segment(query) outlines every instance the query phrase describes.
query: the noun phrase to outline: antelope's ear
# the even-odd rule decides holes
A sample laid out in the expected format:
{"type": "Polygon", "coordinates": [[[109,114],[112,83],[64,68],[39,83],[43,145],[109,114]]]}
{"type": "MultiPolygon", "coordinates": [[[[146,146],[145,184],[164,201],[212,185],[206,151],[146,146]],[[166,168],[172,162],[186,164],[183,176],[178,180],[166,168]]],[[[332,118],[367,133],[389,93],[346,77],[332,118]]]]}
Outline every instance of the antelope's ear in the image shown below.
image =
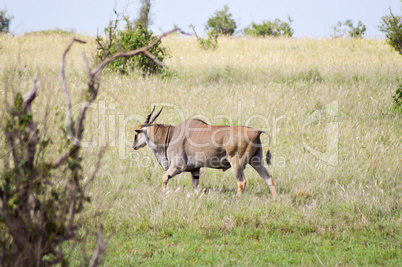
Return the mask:
{"type": "Polygon", "coordinates": [[[143,131],[142,127],[140,126],[138,126],[135,130],[136,133],[139,133],[143,131]]]}

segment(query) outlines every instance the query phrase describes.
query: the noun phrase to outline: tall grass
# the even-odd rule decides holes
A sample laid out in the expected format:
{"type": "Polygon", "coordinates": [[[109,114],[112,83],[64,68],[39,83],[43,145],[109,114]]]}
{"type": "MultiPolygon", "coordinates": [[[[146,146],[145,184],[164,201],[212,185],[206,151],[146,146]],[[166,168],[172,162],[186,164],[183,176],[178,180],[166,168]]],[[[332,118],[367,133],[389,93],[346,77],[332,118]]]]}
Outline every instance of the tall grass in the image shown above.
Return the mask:
{"type": "MultiPolygon", "coordinates": [[[[93,169],[99,145],[109,143],[98,177],[91,190],[92,201],[86,208],[82,223],[81,236],[86,236],[102,222],[109,237],[106,265],[169,264],[235,265],[298,264],[304,265],[367,264],[401,265],[401,190],[402,166],[401,149],[402,123],[400,114],[390,109],[402,66],[402,58],[392,51],[383,40],[347,39],[322,40],[298,39],[220,38],[219,48],[213,51],[199,49],[196,39],[173,36],[162,40],[173,56],[167,61],[168,70],[164,77],[155,76],[144,78],[134,72],[125,77],[105,71],[101,78],[101,90],[97,104],[91,111],[85,140],[98,142],[98,146],[85,149],[87,170],[93,169]],[[123,129],[123,120],[134,114],[146,116],[153,103],[169,103],[180,109],[184,118],[201,117],[215,124],[243,125],[248,121],[252,127],[268,129],[273,136],[273,166],[268,168],[273,175],[279,196],[273,199],[266,185],[254,170],[246,168],[247,187],[242,198],[235,198],[237,185],[231,171],[202,169],[200,182],[204,190],[200,195],[192,194],[190,174],[182,174],[170,180],[168,194],[161,194],[161,171],[148,147],[134,153],[129,146],[119,146],[119,139],[124,133],[128,140],[133,140],[135,126],[142,121],[130,120],[123,129]],[[333,166],[318,159],[305,148],[305,142],[319,150],[325,150],[326,133],[325,120],[302,128],[306,117],[335,100],[338,104],[338,164],[333,166]]],[[[34,109],[34,117],[43,118],[48,104],[51,111],[47,124],[54,125],[48,132],[57,143],[64,111],[62,92],[58,79],[62,52],[72,37],[59,35],[29,35],[18,37],[0,36],[0,91],[12,87],[26,91],[37,72],[41,78],[41,87],[34,109]]],[[[74,46],[67,58],[66,74],[74,104],[83,102],[79,97],[85,88],[86,74],[80,53],[84,50],[90,60],[95,53],[94,38],[83,36],[90,44],[74,46]]],[[[178,124],[183,117],[172,107],[164,110],[158,119],[159,123],[178,124]]],[[[72,255],[79,266],[80,245],[72,255]]],[[[4,93],[0,92],[0,99],[3,104],[4,93]]]]}

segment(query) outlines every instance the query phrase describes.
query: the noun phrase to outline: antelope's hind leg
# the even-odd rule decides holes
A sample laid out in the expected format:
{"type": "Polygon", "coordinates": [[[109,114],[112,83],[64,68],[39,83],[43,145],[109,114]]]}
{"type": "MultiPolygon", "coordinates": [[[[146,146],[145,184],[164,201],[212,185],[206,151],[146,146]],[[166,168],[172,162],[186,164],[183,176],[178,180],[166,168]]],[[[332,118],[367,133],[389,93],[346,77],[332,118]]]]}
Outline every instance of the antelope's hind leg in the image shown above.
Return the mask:
{"type": "Polygon", "coordinates": [[[272,177],[266,169],[263,164],[262,158],[253,158],[250,162],[250,164],[258,173],[264,180],[267,184],[269,187],[270,191],[273,196],[275,196],[277,195],[272,177]]]}
{"type": "Polygon", "coordinates": [[[241,159],[238,157],[234,156],[229,159],[231,165],[233,169],[234,174],[238,184],[237,196],[241,196],[246,186],[246,180],[244,174],[244,166],[241,162],[241,159]]]}
{"type": "Polygon", "coordinates": [[[244,175],[244,171],[243,168],[233,168],[234,174],[238,184],[237,196],[241,196],[246,186],[246,182],[247,183],[244,175]]]}

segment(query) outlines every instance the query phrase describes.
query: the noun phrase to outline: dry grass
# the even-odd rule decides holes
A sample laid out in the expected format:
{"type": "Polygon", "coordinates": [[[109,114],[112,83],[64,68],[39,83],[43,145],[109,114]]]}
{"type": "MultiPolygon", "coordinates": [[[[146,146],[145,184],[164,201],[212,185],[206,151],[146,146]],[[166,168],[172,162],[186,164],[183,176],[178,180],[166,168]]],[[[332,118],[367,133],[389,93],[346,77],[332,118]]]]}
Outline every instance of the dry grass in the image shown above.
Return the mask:
{"type": "MultiPolygon", "coordinates": [[[[92,227],[104,222],[106,234],[110,235],[108,264],[163,264],[169,262],[186,265],[193,263],[212,265],[281,263],[308,264],[383,263],[400,264],[401,252],[400,218],[402,169],[401,150],[402,123],[400,114],[390,110],[398,76],[402,67],[402,59],[382,40],[219,38],[219,49],[212,51],[200,50],[195,38],[172,37],[163,40],[173,56],[166,62],[169,68],[166,77],[142,77],[136,73],[126,76],[105,72],[102,76],[102,89],[88,122],[86,140],[109,141],[110,147],[103,160],[102,167],[90,193],[93,201],[88,205],[83,223],[82,236],[92,227]],[[145,116],[153,103],[170,103],[183,113],[177,113],[174,108],[166,108],[158,120],[162,123],[177,124],[184,118],[199,117],[215,124],[239,124],[268,129],[275,136],[272,148],[274,164],[270,168],[280,196],[273,200],[268,189],[252,168],[245,170],[248,183],[244,195],[239,199],[234,196],[237,185],[231,171],[202,170],[201,183],[206,192],[197,196],[192,193],[190,174],[180,175],[171,180],[169,195],[160,194],[162,173],[148,148],[135,152],[118,141],[124,135],[132,141],[137,120],[127,120],[135,114],[145,116]],[[304,119],[315,110],[320,110],[333,101],[338,102],[338,165],[332,166],[318,159],[306,150],[303,141],[320,150],[325,150],[325,121],[305,127],[304,138],[302,132],[304,119]],[[249,254],[235,250],[235,246],[250,250],[249,254]],[[275,254],[267,258],[261,257],[269,251],[275,254]],[[265,119],[250,119],[255,114],[265,119]],[[228,116],[231,120],[220,118],[219,114],[228,116]]],[[[41,119],[48,102],[52,113],[49,119],[50,133],[57,145],[61,115],[64,111],[62,93],[58,78],[62,52],[72,37],[55,35],[40,36],[0,37],[0,91],[11,86],[26,92],[37,72],[43,84],[34,108],[34,117],[41,119]]],[[[86,78],[80,53],[84,50],[90,60],[95,52],[94,38],[83,36],[90,44],[74,46],[67,59],[66,73],[74,103],[80,103],[80,96],[85,87],[86,78]]],[[[87,169],[93,169],[99,147],[85,149],[87,169]]]]}

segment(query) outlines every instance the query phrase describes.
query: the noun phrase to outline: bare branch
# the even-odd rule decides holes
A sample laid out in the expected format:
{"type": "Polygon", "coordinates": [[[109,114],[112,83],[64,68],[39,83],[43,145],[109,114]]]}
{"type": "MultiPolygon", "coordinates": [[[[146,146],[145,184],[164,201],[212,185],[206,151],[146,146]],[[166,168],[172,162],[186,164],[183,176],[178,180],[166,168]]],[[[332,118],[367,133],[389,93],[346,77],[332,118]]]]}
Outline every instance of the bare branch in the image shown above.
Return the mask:
{"type": "MultiPolygon", "coordinates": [[[[77,198],[77,194],[79,187],[79,180],[74,178],[71,182],[71,184],[66,184],[64,189],[63,192],[63,196],[66,192],[66,194],[71,194],[67,197],[69,197],[68,208],[68,215],[65,221],[65,227],[67,232],[68,232],[73,228],[74,218],[76,214],[77,210],[76,208],[77,198]]],[[[72,172],[77,172],[77,169],[73,169],[72,172]]],[[[76,155],[78,155],[78,152],[76,152],[76,155]]]]}
{"type": "MultiPolygon", "coordinates": [[[[78,121],[75,136],[79,143],[80,143],[82,139],[84,119],[85,119],[86,112],[88,108],[95,99],[96,97],[99,86],[99,85],[96,86],[98,87],[91,90],[94,95],[86,102],[82,108],[78,118],[78,121]]],[[[95,85],[88,85],[93,87],[95,85]]]]}
{"type": "Polygon", "coordinates": [[[23,108],[25,109],[29,108],[29,112],[30,110],[30,105],[35,98],[36,97],[36,93],[38,88],[37,80],[38,78],[38,74],[37,74],[34,80],[32,88],[23,96],[23,108]]]}
{"type": "Polygon", "coordinates": [[[96,166],[94,171],[91,177],[83,186],[84,190],[88,187],[89,183],[90,185],[95,178],[97,173],[100,167],[101,160],[107,148],[107,146],[106,146],[101,149],[101,150],[98,154],[98,158],[96,166]]]}
{"type": "Polygon", "coordinates": [[[106,246],[104,241],[103,240],[103,226],[101,223],[100,228],[100,229],[98,233],[97,244],[96,250],[95,250],[90,262],[89,266],[91,267],[98,266],[99,264],[99,259],[101,255],[102,255],[104,251],[106,246]]]}
{"type": "Polygon", "coordinates": [[[52,164],[54,168],[57,168],[62,165],[65,161],[66,160],[67,160],[70,154],[70,151],[68,151],[66,152],[56,160],[55,161],[54,160],[52,164]]]}
{"type": "Polygon", "coordinates": [[[3,220],[4,220],[5,216],[5,213],[3,207],[3,203],[1,203],[0,211],[0,215],[2,219],[0,221],[3,220]]]}
{"type": "MultiPolygon", "coordinates": [[[[26,152],[26,163],[28,168],[31,169],[34,163],[34,162],[37,146],[39,139],[36,122],[35,123],[32,119],[27,127],[28,132],[30,133],[30,137],[27,143],[26,152]]],[[[38,87],[37,81],[38,75],[36,75],[33,85],[31,89],[28,93],[23,96],[23,107],[26,113],[31,113],[31,105],[36,96],[36,94],[38,87]]]]}
{"type": "Polygon", "coordinates": [[[71,48],[75,41],[76,42],[83,44],[87,43],[74,37],[73,37],[72,41],[70,43],[67,47],[63,54],[62,59],[60,75],[60,78],[65,97],[67,112],[68,123],[70,126],[72,121],[71,106],[71,99],[70,95],[68,91],[67,84],[65,76],[65,59],[67,54],[71,48]]]}
{"type": "Polygon", "coordinates": [[[157,65],[161,67],[165,66],[165,64],[161,61],[159,59],[158,60],[156,56],[148,51],[144,51],[143,54],[144,54],[153,60],[157,65]]]}

